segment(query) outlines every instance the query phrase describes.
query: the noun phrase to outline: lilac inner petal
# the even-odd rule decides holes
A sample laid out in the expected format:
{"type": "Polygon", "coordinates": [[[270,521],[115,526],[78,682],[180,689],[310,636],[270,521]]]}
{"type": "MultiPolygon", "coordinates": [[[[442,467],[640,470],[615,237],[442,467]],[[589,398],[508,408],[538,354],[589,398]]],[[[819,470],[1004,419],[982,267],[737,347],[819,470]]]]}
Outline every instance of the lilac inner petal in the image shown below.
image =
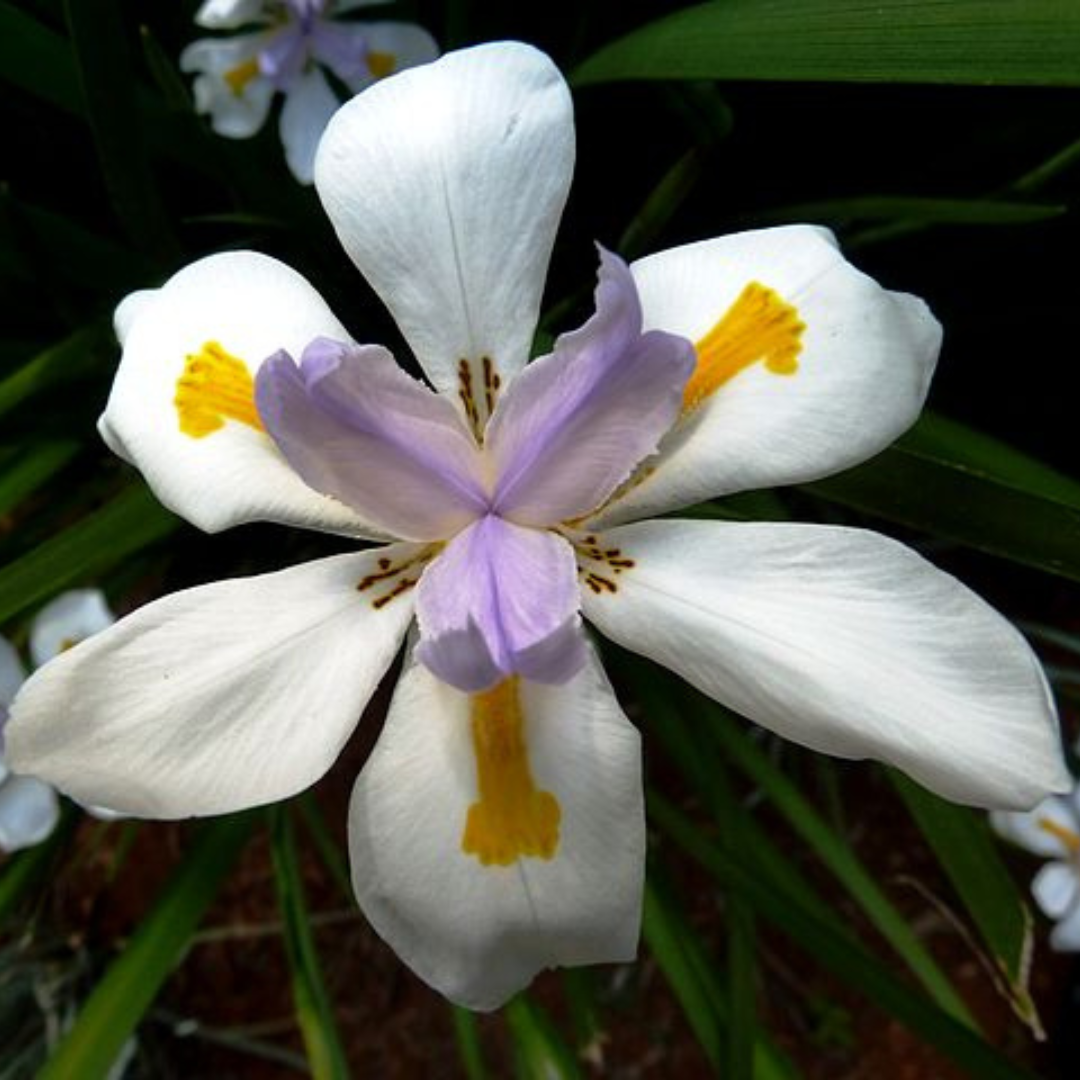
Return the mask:
{"type": "Polygon", "coordinates": [[[485,512],[488,503],[480,477],[479,453],[452,405],[402,371],[387,350],[374,346],[355,346],[318,338],[305,349],[299,366],[283,350],[266,360],[257,373],[255,400],[262,422],[290,464],[311,488],[342,500],[389,533],[405,539],[430,540],[447,538],[485,512]]]}
{"type": "Polygon", "coordinates": [[[641,334],[641,309],[632,276],[623,260],[600,247],[601,264],[596,295],[596,312],[584,326],[559,338],[552,354],[531,363],[513,383],[500,401],[486,433],[486,448],[495,462],[498,479],[493,500],[493,510],[522,524],[545,525],[584,514],[600,505],[646,456],[654,452],[660,439],[680,414],[683,388],[697,361],[692,344],[684,338],[657,330],[641,334]]]}
{"type": "Polygon", "coordinates": [[[302,70],[307,60],[308,46],[302,26],[294,23],[286,26],[277,31],[266,46],[259,51],[257,58],[259,69],[262,75],[266,77],[277,90],[287,92],[302,70]]]}
{"type": "Polygon", "coordinates": [[[578,611],[579,596],[574,555],[568,542],[554,533],[521,527],[489,514],[458,535],[422,576],[417,595],[417,614],[421,637],[417,656],[438,678],[470,693],[485,689],[511,674],[519,674],[540,683],[561,683],[570,680],[585,661],[586,649],[578,611]]]}
{"type": "Polygon", "coordinates": [[[367,61],[368,51],[365,32],[362,25],[322,21],[315,26],[311,34],[312,53],[317,60],[329,68],[340,79],[348,84],[362,76],[372,77],[367,61]]]}

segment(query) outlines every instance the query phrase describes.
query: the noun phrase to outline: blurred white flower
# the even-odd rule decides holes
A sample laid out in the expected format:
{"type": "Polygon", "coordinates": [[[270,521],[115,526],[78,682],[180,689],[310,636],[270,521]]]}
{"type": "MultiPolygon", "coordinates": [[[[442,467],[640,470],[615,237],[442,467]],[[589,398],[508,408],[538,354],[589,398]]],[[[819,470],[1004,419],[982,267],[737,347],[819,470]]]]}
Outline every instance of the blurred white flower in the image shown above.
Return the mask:
{"type": "MultiPolygon", "coordinates": [[[[0,851],[10,853],[39,843],[51,834],[59,818],[58,799],[54,788],[37,778],[10,773],[4,762],[2,732],[8,706],[27,675],[21,659],[10,642],[0,636],[0,851]]],[[[64,592],[40,610],[31,625],[29,648],[35,669],[93,634],[111,625],[115,620],[101,592],[95,588],[64,592]]],[[[113,817],[111,811],[94,811],[98,816],[113,817]]]]}
{"type": "Polygon", "coordinates": [[[1049,796],[1028,812],[991,812],[989,820],[999,835],[1028,851],[1049,860],[1038,872],[1032,882],[1031,888],[1037,907],[1056,924],[1050,934],[1050,945],[1057,952],[1080,952],[1080,782],[1067,794],[1049,796]]]}
{"type": "Polygon", "coordinates": [[[414,24],[394,21],[360,22],[338,21],[337,15],[387,0],[206,0],[195,15],[196,24],[211,29],[233,29],[250,25],[250,32],[195,41],[180,56],[181,70],[197,74],[193,86],[197,112],[208,115],[215,132],[230,138],[249,138],[263,126],[276,91],[285,95],[278,127],[289,167],[300,183],[312,184],[315,151],[327,123],[342,102],[326,73],[354,95],[385,75],[435,59],[439,51],[429,32],[414,24]]]}

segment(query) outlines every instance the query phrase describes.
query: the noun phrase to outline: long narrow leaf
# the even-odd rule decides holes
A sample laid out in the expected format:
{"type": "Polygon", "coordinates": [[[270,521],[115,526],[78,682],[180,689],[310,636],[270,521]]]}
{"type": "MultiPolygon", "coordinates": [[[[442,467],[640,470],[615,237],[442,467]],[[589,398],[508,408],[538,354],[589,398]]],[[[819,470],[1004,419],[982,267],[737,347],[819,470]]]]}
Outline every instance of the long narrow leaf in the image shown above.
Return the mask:
{"type": "Polygon", "coordinates": [[[246,842],[253,820],[251,813],[218,819],[204,826],[197,840],[139,925],[133,937],[91,994],[70,1030],[40,1072],[36,1080],[96,1080],[107,1077],[123,1047],[154,1000],[162,984],[181,959],[193,933],[246,842]]]}
{"type": "Polygon", "coordinates": [[[292,823],[287,808],[279,807],[273,811],[271,848],[279,903],[284,927],[283,935],[292,975],[294,1005],[314,1080],[349,1080],[349,1068],[325,985],[308,915],[292,823]]]}
{"type": "Polygon", "coordinates": [[[855,0],[711,0],[656,21],[602,48],[578,68],[574,77],[578,84],[624,79],[700,79],[1026,85],[1080,86],[1080,6],[1069,0],[884,0],[873,3],[855,0]]]}

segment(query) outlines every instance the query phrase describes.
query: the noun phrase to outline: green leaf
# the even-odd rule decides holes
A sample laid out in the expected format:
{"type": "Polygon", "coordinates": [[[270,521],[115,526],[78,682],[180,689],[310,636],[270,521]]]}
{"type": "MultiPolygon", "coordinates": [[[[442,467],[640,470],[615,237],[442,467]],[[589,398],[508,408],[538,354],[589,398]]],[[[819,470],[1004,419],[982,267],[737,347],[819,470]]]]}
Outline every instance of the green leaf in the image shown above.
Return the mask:
{"type": "Polygon", "coordinates": [[[885,895],[852,850],[849,843],[832,829],[790,780],[745,734],[722,707],[706,699],[695,696],[696,711],[703,721],[710,725],[729,759],[758,785],[789,824],[814,851],[863,910],[873,925],[892,946],[941,1007],[959,1020],[975,1028],[975,1023],[964,1003],[914,931],[885,895]]]}
{"type": "Polygon", "coordinates": [[[976,467],[944,459],[914,447],[913,443],[901,443],[881,453],[867,464],[802,488],[815,496],[833,502],[1073,580],[1080,581],[1080,505],[1060,501],[1037,492],[1034,485],[1002,480],[976,467]]]}
{"type": "Polygon", "coordinates": [[[1071,0],[885,0],[872,4],[856,0],[711,0],[658,20],[600,49],[574,72],[573,81],[579,85],[622,79],[697,79],[924,83],[1080,86],[1080,7],[1071,0]]]}
{"type": "Polygon", "coordinates": [[[902,219],[923,224],[980,225],[1011,225],[1028,224],[1056,218],[1069,212],[1065,204],[1045,204],[996,199],[954,199],[902,196],[854,196],[846,198],[789,205],[754,214],[754,218],[768,222],[892,220],[902,219]]]}
{"type": "Polygon", "coordinates": [[[72,460],[81,448],[81,444],[72,440],[59,439],[50,441],[29,443],[15,452],[5,449],[0,459],[0,517],[9,513],[72,460]]]}
{"type": "Polygon", "coordinates": [[[890,778],[949,878],[991,952],[997,973],[1005,976],[1009,998],[1023,1019],[1030,1022],[1036,1013],[1027,988],[1028,967],[1032,945],[1031,919],[1012,878],[1001,859],[983,815],[947,802],[928,792],[900,773],[889,769],[890,778]]]}
{"type": "Polygon", "coordinates": [[[126,946],[88,998],[70,1030],[38,1075],[36,1080],[105,1080],[123,1047],[147,1011],[164,982],[181,959],[193,933],[247,841],[254,817],[249,813],[217,819],[204,826],[180,867],[176,870],[126,946]]]}
{"type": "Polygon", "coordinates": [[[133,73],[125,23],[119,5],[98,0],[65,0],[64,11],[76,54],[84,100],[104,180],[117,217],[133,243],[138,249],[168,257],[178,250],[150,166],[143,140],[137,84],[133,73]]]}
{"type": "Polygon", "coordinates": [[[714,1070],[720,1067],[723,1042],[723,1028],[715,1007],[724,999],[719,984],[712,988],[699,979],[700,968],[687,955],[687,945],[693,941],[693,932],[685,932],[678,924],[678,915],[659,891],[652,875],[646,882],[642,920],[643,938],[675,995],[700,1047],[714,1070]]]}
{"type": "Polygon", "coordinates": [[[108,503],[0,570],[0,623],[68,587],[83,582],[93,582],[108,570],[141,549],[169,534],[180,524],[179,520],[160,505],[140,481],[123,490],[108,503]]]}
{"type": "Polygon", "coordinates": [[[475,1013],[459,1006],[451,1006],[455,1038],[462,1067],[467,1080],[489,1080],[489,1076],[485,1063],[475,1013]]]}
{"type": "Polygon", "coordinates": [[[6,0],[0,0],[0,77],[23,90],[64,111],[78,114],[82,112],[83,104],[74,57],[69,42],[6,0]]]}
{"type": "Polygon", "coordinates": [[[92,324],[77,331],[59,343],[39,353],[5,378],[0,381],[0,418],[28,398],[58,383],[78,376],[93,368],[96,352],[105,347],[110,339],[103,325],[92,324]]]}
{"type": "Polygon", "coordinates": [[[505,1006],[504,1013],[514,1046],[519,1076],[524,1080],[584,1080],[572,1051],[559,1034],[545,1011],[525,994],[519,994],[505,1006]]]}
{"type": "Polygon", "coordinates": [[[747,871],[746,867],[705,839],[687,817],[653,791],[649,797],[649,817],[725,887],[742,893],[760,917],[774,924],[826,968],[959,1064],[969,1075],[984,1080],[1036,1080],[1032,1075],[1014,1064],[964,1026],[910,988],[844,930],[831,921],[821,920],[802,904],[798,894],[782,894],[747,871]]]}
{"type": "Polygon", "coordinates": [[[348,1063],[338,1031],[310,926],[291,819],[287,808],[279,806],[272,810],[271,850],[283,927],[283,935],[292,976],[294,1006],[314,1080],[347,1080],[350,1075],[348,1063]]]}

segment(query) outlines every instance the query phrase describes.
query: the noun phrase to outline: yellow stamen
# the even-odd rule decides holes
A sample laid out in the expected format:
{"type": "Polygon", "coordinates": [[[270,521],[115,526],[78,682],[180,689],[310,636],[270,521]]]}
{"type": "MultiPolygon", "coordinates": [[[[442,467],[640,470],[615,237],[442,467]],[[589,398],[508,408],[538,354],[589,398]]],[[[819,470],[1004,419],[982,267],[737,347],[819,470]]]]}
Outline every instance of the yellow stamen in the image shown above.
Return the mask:
{"type": "Polygon", "coordinates": [[[536,788],[530,771],[517,676],[505,680],[486,692],[473,695],[471,714],[473,746],[476,757],[479,800],[470,806],[462,841],[462,851],[476,857],[484,865],[509,866],[523,856],[552,859],[558,846],[561,812],[558,801],[552,794],[536,788]]]}
{"type": "Polygon", "coordinates": [[[204,344],[200,352],[187,355],[184,370],[177,381],[174,402],[178,415],[180,431],[193,438],[201,438],[223,427],[227,420],[239,421],[260,431],[264,430],[256,409],[254,399],[254,382],[244,362],[226,351],[219,343],[211,341],[204,344]]]}
{"type": "Polygon", "coordinates": [[[801,337],[805,327],[796,308],[771,289],[755,281],[746,286],[734,303],[714,326],[696,344],[697,366],[684,390],[683,415],[691,412],[729,380],[750,365],[762,361],[769,372],[779,375],[793,375],[798,368],[797,357],[802,350],[801,337]]]}
{"type": "Polygon", "coordinates": [[[226,71],[222,77],[235,96],[241,97],[246,87],[259,73],[259,67],[257,58],[253,57],[226,71]]]}
{"type": "Polygon", "coordinates": [[[367,65],[372,76],[377,79],[384,78],[394,72],[397,62],[396,56],[390,53],[374,51],[369,51],[366,58],[367,65]]]}
{"type": "Polygon", "coordinates": [[[1070,855],[1076,856],[1080,854],[1080,835],[1068,828],[1046,817],[1041,817],[1037,819],[1037,826],[1060,841],[1070,855]]]}

